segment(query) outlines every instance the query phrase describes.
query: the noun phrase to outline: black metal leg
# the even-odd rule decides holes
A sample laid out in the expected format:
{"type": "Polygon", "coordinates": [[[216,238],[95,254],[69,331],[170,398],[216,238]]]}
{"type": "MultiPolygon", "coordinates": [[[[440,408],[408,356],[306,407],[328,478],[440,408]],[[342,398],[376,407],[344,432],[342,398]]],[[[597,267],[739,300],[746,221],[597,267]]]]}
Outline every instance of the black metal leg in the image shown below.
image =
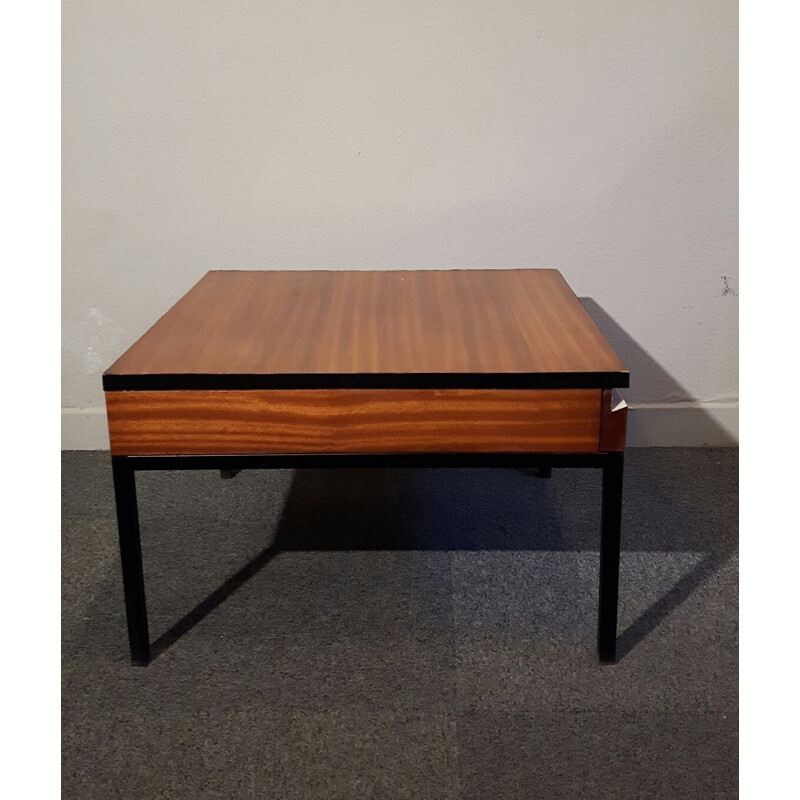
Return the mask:
{"type": "Polygon", "coordinates": [[[147,665],[150,660],[150,647],[143,574],[134,470],[126,456],[114,456],[112,460],[112,466],[118,524],[123,581],[131,658],[132,663],[138,665],[147,665]]]}
{"type": "Polygon", "coordinates": [[[623,474],[623,453],[608,453],[608,459],[603,469],[599,604],[598,637],[598,650],[599,658],[602,663],[616,663],[617,620],[621,517],[623,474]]]}
{"type": "Polygon", "coordinates": [[[531,471],[531,460],[540,477],[549,476],[552,467],[603,467],[603,477],[598,630],[598,652],[601,663],[615,663],[623,470],[623,452],[586,454],[545,454],[533,457],[525,454],[430,454],[285,456],[260,455],[244,456],[113,456],[112,463],[131,659],[134,664],[147,666],[151,658],[142,563],[135,481],[135,470],[190,469],[219,469],[225,478],[241,469],[331,467],[509,467],[531,471]]]}

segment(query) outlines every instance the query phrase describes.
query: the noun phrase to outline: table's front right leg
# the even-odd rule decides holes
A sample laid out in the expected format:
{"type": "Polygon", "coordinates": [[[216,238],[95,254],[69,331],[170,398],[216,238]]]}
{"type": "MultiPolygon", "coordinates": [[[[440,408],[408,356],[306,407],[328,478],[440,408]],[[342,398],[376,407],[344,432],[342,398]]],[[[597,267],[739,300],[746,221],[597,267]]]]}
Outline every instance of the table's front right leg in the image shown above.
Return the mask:
{"type": "Polygon", "coordinates": [[[129,458],[124,456],[112,456],[112,466],[119,536],[121,560],[131,659],[132,663],[138,665],[147,665],[150,660],[150,647],[142,561],[134,469],[129,458]]]}
{"type": "Polygon", "coordinates": [[[624,458],[622,452],[608,454],[608,463],[603,467],[602,504],[598,630],[598,654],[601,663],[616,663],[617,617],[620,552],[620,540],[623,472],[624,458]]]}
{"type": "Polygon", "coordinates": [[[618,595],[624,454],[627,424],[627,405],[616,391],[604,390],[602,398],[600,449],[606,452],[606,462],[603,468],[599,604],[598,627],[598,653],[601,663],[616,663],[616,651],[618,595]]]}

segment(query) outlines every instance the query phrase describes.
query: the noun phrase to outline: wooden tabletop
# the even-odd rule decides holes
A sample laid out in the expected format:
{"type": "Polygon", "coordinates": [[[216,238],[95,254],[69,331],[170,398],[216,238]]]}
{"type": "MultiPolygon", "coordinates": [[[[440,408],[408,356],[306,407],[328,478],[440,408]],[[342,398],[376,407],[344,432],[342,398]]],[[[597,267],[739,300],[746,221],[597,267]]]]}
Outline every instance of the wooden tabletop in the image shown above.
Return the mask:
{"type": "Polygon", "coordinates": [[[605,388],[628,386],[629,374],[558,270],[420,270],[408,271],[210,271],[103,374],[105,390],[160,389],[361,388],[605,388]]]}

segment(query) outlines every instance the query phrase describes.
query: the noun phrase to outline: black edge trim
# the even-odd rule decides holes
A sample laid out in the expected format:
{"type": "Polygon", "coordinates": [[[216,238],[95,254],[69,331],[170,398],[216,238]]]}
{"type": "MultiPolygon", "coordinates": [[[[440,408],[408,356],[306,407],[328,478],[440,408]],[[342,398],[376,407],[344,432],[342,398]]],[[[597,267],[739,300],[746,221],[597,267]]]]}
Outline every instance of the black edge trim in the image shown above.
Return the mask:
{"type": "Polygon", "coordinates": [[[112,458],[126,459],[133,470],[176,470],[187,469],[204,470],[237,469],[364,468],[515,468],[528,467],[603,468],[616,453],[462,453],[392,454],[319,454],[241,455],[174,455],[152,456],[113,456],[112,458]]]}
{"type": "Polygon", "coordinates": [[[629,386],[629,372],[567,372],[561,373],[424,373],[402,374],[281,374],[266,375],[244,374],[155,374],[131,375],[103,374],[103,390],[109,391],[208,390],[299,389],[581,389],[600,389],[625,388],[629,386]]]}

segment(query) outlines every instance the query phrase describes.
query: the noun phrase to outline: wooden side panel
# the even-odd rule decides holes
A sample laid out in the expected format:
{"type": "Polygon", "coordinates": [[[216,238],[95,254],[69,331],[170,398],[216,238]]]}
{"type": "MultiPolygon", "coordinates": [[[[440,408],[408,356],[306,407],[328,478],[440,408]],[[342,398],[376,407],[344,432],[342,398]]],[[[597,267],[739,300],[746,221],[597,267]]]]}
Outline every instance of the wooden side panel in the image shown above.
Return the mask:
{"type": "Polygon", "coordinates": [[[597,452],[599,443],[601,390],[272,390],[122,391],[105,393],[112,455],[202,454],[542,452],[597,452]]]}
{"type": "Polygon", "coordinates": [[[599,450],[604,451],[621,451],[625,449],[628,407],[626,402],[616,390],[602,390],[602,407],[599,450]]]}

